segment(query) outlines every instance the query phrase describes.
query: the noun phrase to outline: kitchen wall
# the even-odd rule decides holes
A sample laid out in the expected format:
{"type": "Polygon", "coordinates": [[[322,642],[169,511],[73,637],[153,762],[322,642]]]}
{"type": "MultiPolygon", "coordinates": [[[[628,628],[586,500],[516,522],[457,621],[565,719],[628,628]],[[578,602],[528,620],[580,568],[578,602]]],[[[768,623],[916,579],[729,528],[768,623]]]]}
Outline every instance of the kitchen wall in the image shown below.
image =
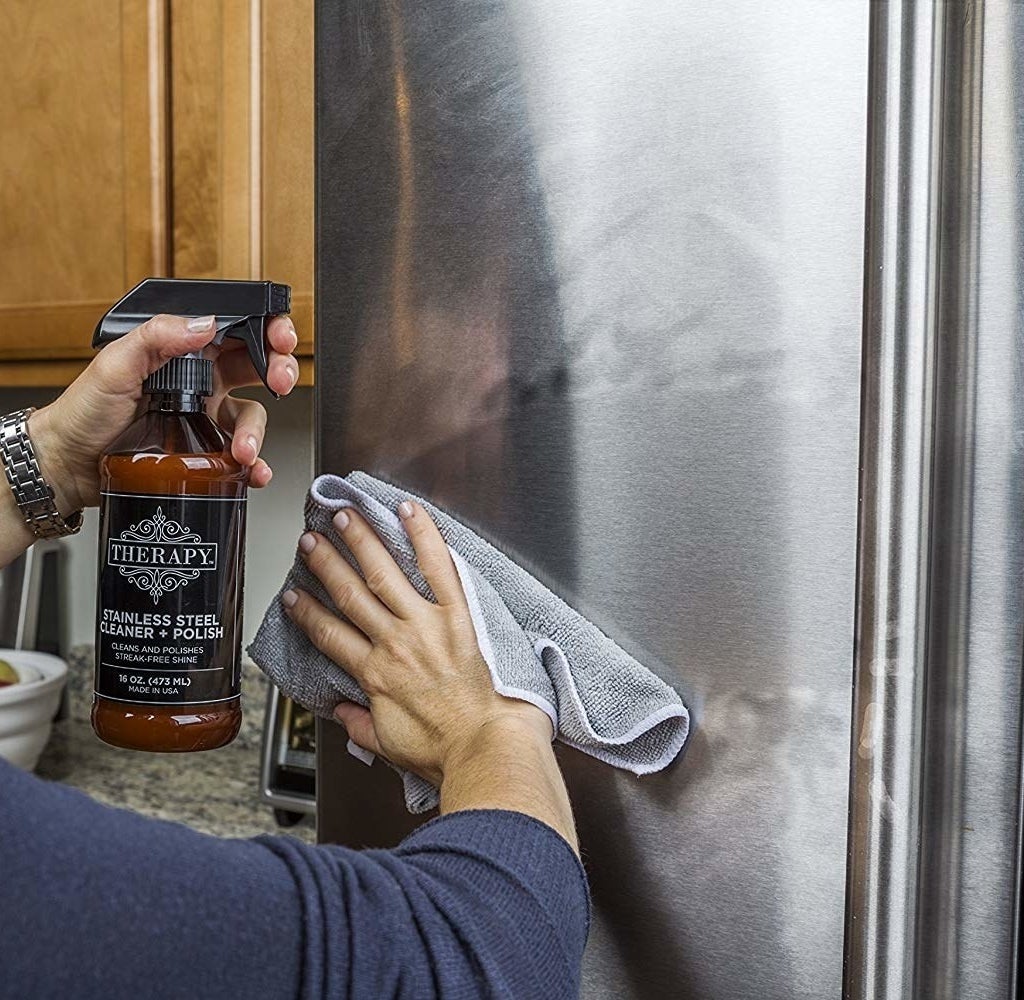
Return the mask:
{"type": "MultiPolygon", "coordinates": [[[[289,397],[276,401],[268,400],[265,391],[254,390],[249,394],[266,404],[270,418],[263,455],[274,471],[273,481],[267,489],[251,491],[248,512],[244,645],[249,642],[267,606],[273,598],[294,555],[297,538],[301,530],[303,500],[312,475],[312,388],[297,388],[289,397]]],[[[70,643],[93,643],[96,578],[97,510],[90,509],[80,534],[67,540],[69,553],[70,643]]],[[[22,389],[0,388],[0,413],[8,413],[28,405],[42,405],[58,395],[57,389],[22,389]]]]}

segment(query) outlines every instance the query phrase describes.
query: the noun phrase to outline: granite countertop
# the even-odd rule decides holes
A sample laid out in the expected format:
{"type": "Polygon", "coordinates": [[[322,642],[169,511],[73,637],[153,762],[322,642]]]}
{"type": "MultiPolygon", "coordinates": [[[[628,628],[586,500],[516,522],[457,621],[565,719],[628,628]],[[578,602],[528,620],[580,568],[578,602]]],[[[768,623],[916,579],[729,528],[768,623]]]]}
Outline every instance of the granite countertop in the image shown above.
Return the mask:
{"type": "Polygon", "coordinates": [[[315,839],[311,816],[296,826],[283,831],[274,820],[273,809],[259,799],[259,757],[268,680],[251,662],[243,667],[243,723],[237,739],[227,747],[202,753],[152,754],[113,748],[101,742],[92,731],[89,719],[93,682],[93,647],[80,645],[69,653],[68,717],[54,724],[53,734],[35,770],[38,776],[79,788],[97,800],[159,818],[182,822],[198,830],[220,836],[247,837],[263,833],[285,833],[310,843],[315,839]]]}

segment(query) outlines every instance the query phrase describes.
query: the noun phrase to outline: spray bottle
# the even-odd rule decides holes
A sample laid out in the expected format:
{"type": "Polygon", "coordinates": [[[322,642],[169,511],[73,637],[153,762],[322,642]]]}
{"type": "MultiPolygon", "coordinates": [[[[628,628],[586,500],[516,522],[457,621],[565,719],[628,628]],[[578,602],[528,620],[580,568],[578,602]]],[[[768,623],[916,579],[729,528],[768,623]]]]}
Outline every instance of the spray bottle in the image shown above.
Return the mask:
{"type": "MultiPolygon", "coordinates": [[[[170,752],[206,750],[224,746],[236,738],[241,722],[240,655],[245,528],[248,470],[231,456],[231,437],[205,412],[205,400],[213,392],[213,362],[198,353],[171,359],[143,383],[145,410],[101,458],[96,658],[92,726],[103,742],[129,749],[170,752]]],[[[92,346],[101,348],[160,312],[190,317],[215,315],[217,345],[226,337],[243,340],[258,376],[267,384],[268,358],[265,330],[270,317],[290,310],[290,287],[265,281],[149,279],[140,283],[106,313],[96,328],[92,346]]]]}

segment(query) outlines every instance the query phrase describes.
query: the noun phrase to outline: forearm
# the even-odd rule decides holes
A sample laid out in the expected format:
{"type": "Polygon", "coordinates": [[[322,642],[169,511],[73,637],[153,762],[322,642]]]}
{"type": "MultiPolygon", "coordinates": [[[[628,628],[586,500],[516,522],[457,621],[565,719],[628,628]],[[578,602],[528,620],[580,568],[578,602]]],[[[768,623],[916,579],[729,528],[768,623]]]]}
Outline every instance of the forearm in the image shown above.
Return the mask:
{"type": "Polygon", "coordinates": [[[535,727],[526,728],[500,720],[482,726],[446,768],[441,788],[440,810],[443,815],[461,810],[482,809],[501,809],[524,813],[552,827],[567,841],[578,855],[579,849],[570,802],[549,738],[535,727]]]}
{"type": "Polygon", "coordinates": [[[297,996],[303,960],[302,895],[286,865],[257,843],[215,839],[187,828],[100,805],[75,790],[31,776],[0,760],[0,916],[4,937],[0,967],[0,997],[100,996],[112,1000],[151,996],[242,996],[254,1000],[297,996]]]}
{"type": "Polygon", "coordinates": [[[116,1000],[138,997],[142,983],[153,996],[239,996],[259,1000],[287,997],[384,996],[406,1000],[483,995],[561,1000],[578,994],[580,960],[587,933],[588,905],[584,873],[552,831],[520,815],[470,812],[426,824],[394,851],[359,852],[340,847],[315,847],[284,837],[247,841],[221,840],[172,824],[105,807],[68,788],[40,781],[0,760],[0,842],[3,846],[0,903],[4,940],[0,995],[9,983],[22,996],[100,996],[116,1000]]]}
{"type": "Polygon", "coordinates": [[[23,553],[34,542],[34,535],[25,522],[24,518],[14,499],[14,496],[5,479],[0,479],[0,567],[6,566],[23,553]]]}

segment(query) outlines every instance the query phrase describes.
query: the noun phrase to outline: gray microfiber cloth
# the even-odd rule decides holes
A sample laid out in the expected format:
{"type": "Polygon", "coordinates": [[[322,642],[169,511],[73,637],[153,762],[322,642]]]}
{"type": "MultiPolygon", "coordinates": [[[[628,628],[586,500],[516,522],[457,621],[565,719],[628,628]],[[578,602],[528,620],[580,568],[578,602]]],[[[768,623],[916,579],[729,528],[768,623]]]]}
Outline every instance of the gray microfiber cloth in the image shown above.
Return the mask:
{"type": "MultiPolygon", "coordinates": [[[[675,758],[687,739],[690,715],[676,692],[518,565],[470,529],[416,496],[434,520],[448,545],[466,595],[481,652],[497,692],[535,704],[549,716],[558,739],[598,759],[640,775],[661,770],[675,758]]],[[[334,706],[343,699],[367,706],[367,698],[351,675],[325,657],[284,614],[279,600],[273,601],[248,651],[256,663],[284,693],[323,718],[331,718],[334,706]]],[[[425,598],[434,599],[419,570],[411,543],[396,512],[398,504],[414,495],[359,471],[345,477],[324,474],[313,482],[305,506],[306,527],[328,537],[356,569],[356,562],[332,525],[332,517],[342,508],[355,508],[369,522],[411,582],[425,598]]],[[[411,812],[423,812],[437,805],[438,789],[418,776],[403,773],[406,803],[411,812]]],[[[320,583],[297,558],[282,588],[301,588],[334,608],[320,583]]],[[[350,742],[349,751],[369,764],[373,757],[350,742]]]]}

